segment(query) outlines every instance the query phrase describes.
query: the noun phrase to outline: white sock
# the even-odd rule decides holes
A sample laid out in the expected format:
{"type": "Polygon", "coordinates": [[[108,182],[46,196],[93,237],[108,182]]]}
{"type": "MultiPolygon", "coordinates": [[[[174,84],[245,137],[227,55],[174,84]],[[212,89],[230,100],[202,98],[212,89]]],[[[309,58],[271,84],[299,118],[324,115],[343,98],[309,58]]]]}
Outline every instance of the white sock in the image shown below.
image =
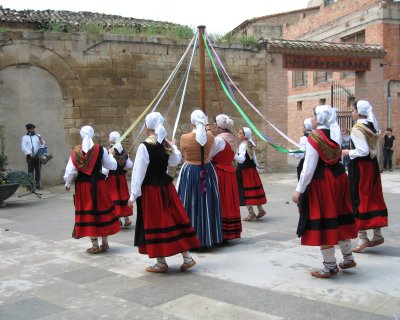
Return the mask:
{"type": "Polygon", "coordinates": [[[98,240],[98,238],[96,237],[90,237],[92,244],[93,247],[99,247],[98,240]]]}
{"type": "Polygon", "coordinates": [[[373,229],[374,234],[372,240],[374,242],[381,240],[383,238],[381,233],[381,229],[379,228],[375,228],[377,229],[373,229]]]}
{"type": "Polygon", "coordinates": [[[368,242],[369,241],[366,230],[360,230],[358,233],[358,245],[362,245],[368,242]]]}
{"type": "Polygon", "coordinates": [[[325,273],[329,272],[337,267],[336,262],[335,253],[335,249],[334,247],[330,247],[330,248],[321,249],[321,253],[324,261],[323,260],[324,268],[321,270],[325,273]]]}
{"type": "Polygon", "coordinates": [[[343,241],[339,241],[339,246],[341,250],[343,257],[344,263],[351,261],[354,261],[354,258],[352,254],[351,240],[341,240],[343,241]]]}
{"type": "Polygon", "coordinates": [[[247,206],[247,207],[249,214],[254,214],[254,210],[252,206],[247,206]]]}
{"type": "Polygon", "coordinates": [[[156,263],[158,267],[162,268],[168,266],[166,261],[164,257],[158,257],[157,259],[157,263],[156,263]]]}
{"type": "Polygon", "coordinates": [[[190,255],[189,251],[186,251],[181,253],[184,260],[184,263],[189,263],[193,260],[191,255],[190,255]]]}
{"type": "Polygon", "coordinates": [[[104,236],[106,237],[102,237],[102,244],[108,244],[108,236],[104,236]]]}

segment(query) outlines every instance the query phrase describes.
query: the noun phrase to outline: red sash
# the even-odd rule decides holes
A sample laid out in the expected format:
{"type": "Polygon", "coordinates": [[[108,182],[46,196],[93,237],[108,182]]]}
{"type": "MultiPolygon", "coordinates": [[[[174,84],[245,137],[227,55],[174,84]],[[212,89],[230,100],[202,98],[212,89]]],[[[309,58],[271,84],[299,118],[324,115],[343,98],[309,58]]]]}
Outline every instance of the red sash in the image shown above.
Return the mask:
{"type": "Polygon", "coordinates": [[[310,133],[308,137],[308,141],[314,148],[317,152],[322,161],[329,165],[333,165],[337,163],[341,158],[341,149],[339,145],[328,137],[325,134],[322,130],[318,129],[319,130],[314,130],[310,133]]]}
{"type": "Polygon", "coordinates": [[[79,171],[87,175],[91,175],[97,160],[100,150],[100,145],[96,144],[88,151],[88,152],[84,154],[82,150],[80,145],[74,147],[71,153],[71,158],[72,162],[77,169],[79,171]]]}

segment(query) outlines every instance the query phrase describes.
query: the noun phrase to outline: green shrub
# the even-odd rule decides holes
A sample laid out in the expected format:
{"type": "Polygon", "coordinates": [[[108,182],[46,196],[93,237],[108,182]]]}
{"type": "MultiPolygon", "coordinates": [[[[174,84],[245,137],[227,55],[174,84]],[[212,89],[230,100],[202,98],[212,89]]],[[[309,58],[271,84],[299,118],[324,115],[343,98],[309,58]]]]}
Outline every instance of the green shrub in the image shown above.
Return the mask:
{"type": "Polygon", "coordinates": [[[8,172],[6,179],[6,183],[17,183],[21,185],[27,189],[28,191],[32,191],[35,190],[35,180],[33,176],[25,172],[17,170],[12,171],[8,172]]]}

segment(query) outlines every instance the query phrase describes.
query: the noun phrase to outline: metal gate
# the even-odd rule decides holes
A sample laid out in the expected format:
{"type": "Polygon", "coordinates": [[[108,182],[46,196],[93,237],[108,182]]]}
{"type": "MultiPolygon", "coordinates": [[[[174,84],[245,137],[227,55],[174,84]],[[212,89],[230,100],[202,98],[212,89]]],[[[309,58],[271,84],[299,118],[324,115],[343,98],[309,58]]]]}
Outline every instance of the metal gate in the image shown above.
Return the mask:
{"type": "Polygon", "coordinates": [[[341,129],[346,128],[350,130],[353,124],[352,115],[352,111],[353,105],[355,98],[353,94],[348,87],[344,86],[338,81],[332,81],[331,88],[331,105],[336,109],[337,113],[338,123],[341,129]]]}

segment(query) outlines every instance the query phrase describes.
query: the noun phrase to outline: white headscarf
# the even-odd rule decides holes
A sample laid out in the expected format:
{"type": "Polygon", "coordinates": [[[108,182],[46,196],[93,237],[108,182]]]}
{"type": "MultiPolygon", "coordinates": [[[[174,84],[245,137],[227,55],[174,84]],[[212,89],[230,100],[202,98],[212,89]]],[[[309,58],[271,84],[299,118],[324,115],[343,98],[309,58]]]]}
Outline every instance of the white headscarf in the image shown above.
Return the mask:
{"type": "Polygon", "coordinates": [[[327,126],[330,130],[330,138],[340,145],[341,145],[342,137],[340,128],[337,122],[337,117],[335,109],[330,106],[326,105],[320,105],[315,108],[315,111],[318,124],[327,126]]]}
{"type": "Polygon", "coordinates": [[[256,146],[255,142],[252,139],[252,133],[251,129],[247,127],[243,127],[242,129],[244,133],[246,139],[254,146],[256,146]]]}
{"type": "Polygon", "coordinates": [[[191,117],[191,122],[195,127],[196,125],[196,142],[197,140],[202,147],[206,144],[207,140],[206,130],[205,126],[207,122],[207,118],[203,111],[199,110],[196,110],[192,112],[191,117]]]}
{"type": "Polygon", "coordinates": [[[113,144],[113,148],[114,148],[120,152],[122,151],[122,147],[121,143],[119,143],[120,138],[120,134],[118,132],[114,131],[109,134],[109,139],[113,144]]]}
{"type": "Polygon", "coordinates": [[[303,123],[306,130],[308,132],[312,131],[312,125],[311,120],[312,119],[308,118],[306,119],[305,119],[303,123]]]}
{"type": "Polygon", "coordinates": [[[234,126],[234,121],[228,116],[224,114],[221,114],[216,117],[216,122],[219,128],[230,130],[232,130],[234,126]]]}
{"type": "Polygon", "coordinates": [[[82,140],[82,151],[86,153],[94,146],[94,143],[92,139],[94,136],[94,129],[90,126],[85,126],[81,128],[80,133],[82,140]]]}
{"type": "Polygon", "coordinates": [[[377,132],[379,131],[379,128],[377,120],[374,115],[371,104],[367,101],[365,100],[359,100],[357,103],[357,111],[359,115],[367,116],[367,121],[372,123],[374,127],[377,132]]]}
{"type": "Polygon", "coordinates": [[[149,129],[154,130],[158,142],[161,144],[167,135],[167,133],[163,125],[165,121],[165,120],[162,115],[158,112],[153,112],[149,114],[148,114],[145,119],[146,127],[149,129]]]}

